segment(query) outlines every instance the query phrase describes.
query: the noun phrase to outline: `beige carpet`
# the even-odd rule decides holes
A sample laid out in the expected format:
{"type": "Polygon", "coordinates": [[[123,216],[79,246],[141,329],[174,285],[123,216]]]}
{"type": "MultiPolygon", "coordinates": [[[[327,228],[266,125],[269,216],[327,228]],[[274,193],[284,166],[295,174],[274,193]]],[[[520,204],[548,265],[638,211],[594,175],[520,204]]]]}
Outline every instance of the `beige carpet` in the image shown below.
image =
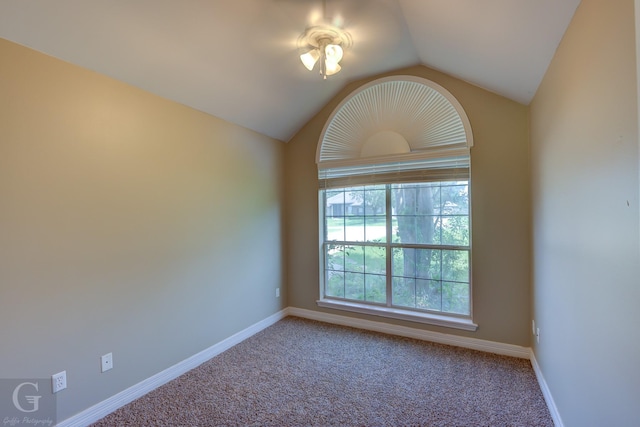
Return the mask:
{"type": "Polygon", "coordinates": [[[332,325],[292,317],[288,317],[169,383],[116,411],[98,422],[94,426],[549,426],[553,424],[529,361],[332,325]]]}

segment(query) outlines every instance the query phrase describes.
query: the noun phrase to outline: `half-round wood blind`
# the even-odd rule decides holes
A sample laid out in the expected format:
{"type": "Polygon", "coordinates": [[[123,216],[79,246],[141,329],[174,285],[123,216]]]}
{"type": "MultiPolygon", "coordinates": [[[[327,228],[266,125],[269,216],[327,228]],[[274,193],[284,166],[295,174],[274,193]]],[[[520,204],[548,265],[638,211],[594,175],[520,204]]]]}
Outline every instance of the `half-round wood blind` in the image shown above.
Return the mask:
{"type": "Polygon", "coordinates": [[[351,175],[357,175],[360,169],[363,173],[371,173],[372,166],[381,172],[397,169],[417,169],[425,167],[449,168],[462,166],[468,168],[469,162],[469,149],[473,144],[470,124],[462,106],[446,89],[428,80],[411,76],[393,76],[376,80],[363,86],[340,103],[333,112],[323,129],[317,149],[316,159],[320,172],[325,171],[323,177],[351,175]]]}

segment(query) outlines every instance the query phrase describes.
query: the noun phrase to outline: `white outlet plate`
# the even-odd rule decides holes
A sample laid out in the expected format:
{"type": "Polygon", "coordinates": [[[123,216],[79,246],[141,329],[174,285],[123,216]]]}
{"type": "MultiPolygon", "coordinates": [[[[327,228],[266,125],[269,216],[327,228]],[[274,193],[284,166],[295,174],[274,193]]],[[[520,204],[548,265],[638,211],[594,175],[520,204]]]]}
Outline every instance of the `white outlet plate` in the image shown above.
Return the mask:
{"type": "Polygon", "coordinates": [[[538,328],[536,328],[536,340],[538,344],[540,341],[540,329],[538,328]]]}
{"type": "Polygon", "coordinates": [[[67,386],[66,375],[66,371],[63,371],[56,374],[52,375],[52,393],[56,393],[66,388],[67,386]]]}
{"type": "Polygon", "coordinates": [[[276,288],[276,296],[277,298],[280,297],[280,289],[278,288],[276,288]]]}
{"type": "Polygon", "coordinates": [[[105,372],[113,368],[113,357],[112,353],[109,353],[102,356],[101,357],[101,372],[105,372]]]}

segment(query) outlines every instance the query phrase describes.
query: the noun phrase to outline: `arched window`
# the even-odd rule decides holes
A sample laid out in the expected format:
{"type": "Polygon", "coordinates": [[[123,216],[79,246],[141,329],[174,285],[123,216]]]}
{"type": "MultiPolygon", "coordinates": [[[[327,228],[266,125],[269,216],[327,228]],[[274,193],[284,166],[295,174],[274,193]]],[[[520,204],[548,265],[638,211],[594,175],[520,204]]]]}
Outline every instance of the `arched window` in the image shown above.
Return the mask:
{"type": "Polygon", "coordinates": [[[335,308],[473,330],[477,327],[472,321],[471,281],[470,149],[473,144],[470,124],[462,106],[446,89],[428,80],[411,76],[394,76],[376,80],[361,87],[340,103],[328,119],[320,138],[316,158],[319,174],[321,250],[320,306],[335,308]]]}

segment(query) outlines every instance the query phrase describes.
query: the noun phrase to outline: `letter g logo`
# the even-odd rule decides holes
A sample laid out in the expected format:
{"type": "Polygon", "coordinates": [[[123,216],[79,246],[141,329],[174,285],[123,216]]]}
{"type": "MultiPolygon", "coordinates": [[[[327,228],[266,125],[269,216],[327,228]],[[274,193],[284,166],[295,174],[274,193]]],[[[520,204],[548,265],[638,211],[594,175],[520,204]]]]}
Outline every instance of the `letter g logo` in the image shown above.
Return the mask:
{"type": "Polygon", "coordinates": [[[17,386],[14,390],[12,397],[13,403],[16,408],[22,412],[29,413],[37,411],[38,409],[39,399],[43,396],[25,396],[26,401],[32,405],[32,409],[24,409],[21,405],[18,397],[20,392],[23,387],[28,385],[34,387],[36,392],[38,389],[38,383],[23,382],[17,386]]]}

